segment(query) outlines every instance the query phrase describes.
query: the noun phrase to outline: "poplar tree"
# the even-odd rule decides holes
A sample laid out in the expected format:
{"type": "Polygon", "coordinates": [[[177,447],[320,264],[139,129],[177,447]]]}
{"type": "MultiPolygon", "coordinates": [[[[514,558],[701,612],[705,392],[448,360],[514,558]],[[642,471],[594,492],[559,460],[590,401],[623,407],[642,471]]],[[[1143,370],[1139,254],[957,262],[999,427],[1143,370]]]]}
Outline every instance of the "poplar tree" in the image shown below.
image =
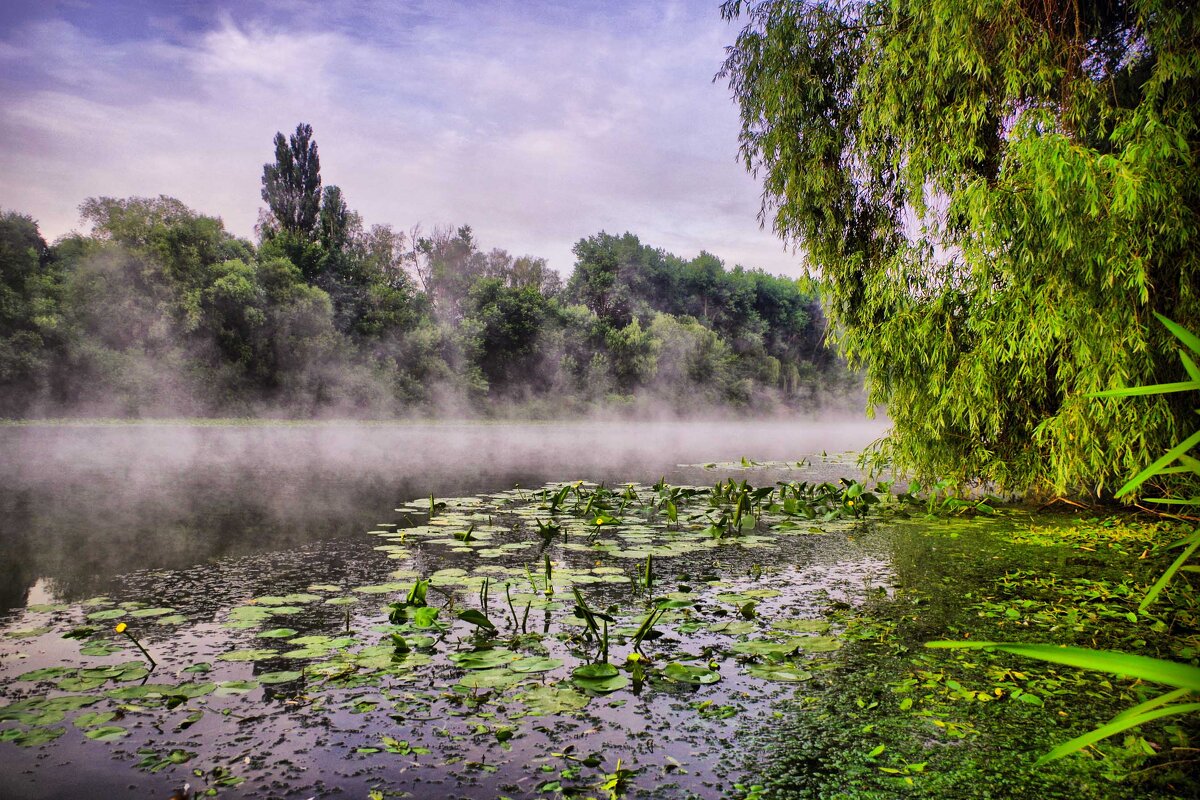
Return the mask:
{"type": "Polygon", "coordinates": [[[317,145],[312,139],[313,131],[309,124],[298,124],[294,134],[287,138],[281,133],[277,133],[274,140],[276,161],[263,165],[261,197],[268,205],[272,216],[282,231],[311,237],[317,222],[322,198],[320,168],[317,145]]]}
{"type": "Polygon", "coordinates": [[[1152,316],[1155,311],[1195,331],[1200,323],[1200,172],[1200,11],[1197,3],[1172,0],[854,0],[823,2],[729,0],[721,14],[744,24],[719,73],[741,108],[741,157],[763,181],[762,219],[801,253],[809,269],[822,280],[837,339],[853,365],[865,369],[871,404],[884,403],[895,426],[875,457],[921,477],[987,482],[1002,489],[1109,497],[1114,488],[1195,428],[1187,398],[1177,395],[1118,400],[1088,397],[1097,390],[1186,379],[1171,338],[1152,316]]]}

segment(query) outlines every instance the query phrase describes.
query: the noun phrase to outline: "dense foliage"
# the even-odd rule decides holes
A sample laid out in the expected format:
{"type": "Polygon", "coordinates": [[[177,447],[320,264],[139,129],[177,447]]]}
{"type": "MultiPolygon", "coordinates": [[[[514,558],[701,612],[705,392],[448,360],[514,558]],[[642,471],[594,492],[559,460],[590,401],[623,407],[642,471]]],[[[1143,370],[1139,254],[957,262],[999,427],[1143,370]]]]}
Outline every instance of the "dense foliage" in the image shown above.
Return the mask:
{"type": "Polygon", "coordinates": [[[695,412],[718,407],[781,408],[813,403],[821,393],[853,383],[823,342],[824,324],[817,296],[794,281],[723,264],[707,252],[689,262],[641,243],[636,236],[599,234],[578,242],[576,271],[565,284],[543,259],[481,249],[469,227],[405,233],[385,225],[365,226],[337,186],[322,185],[317,147],[310,127],[302,124],[291,137],[275,136],[275,161],[264,166],[257,244],[227,233],[221,220],[192,210],[173,198],[89,198],[80,209],[90,231],[46,244],[32,218],[11,212],[0,217],[0,415],[79,413],[124,415],[281,413],[290,415],[501,412],[562,413],[613,405],[695,412]]]}
{"type": "Polygon", "coordinates": [[[745,24],[721,71],[741,106],[744,161],[764,178],[764,215],[781,235],[797,244],[826,285],[831,316],[851,364],[866,366],[872,400],[886,403],[895,428],[879,455],[919,475],[988,481],[1003,488],[1108,496],[1128,476],[1156,459],[1191,429],[1191,407],[1173,395],[1114,400],[1087,396],[1111,388],[1184,379],[1170,336],[1153,320],[1155,311],[1192,330],[1200,326],[1200,171],[1200,6],[1168,0],[1097,0],[1086,2],[1011,0],[860,0],[832,3],[729,0],[722,13],[745,24]]]}

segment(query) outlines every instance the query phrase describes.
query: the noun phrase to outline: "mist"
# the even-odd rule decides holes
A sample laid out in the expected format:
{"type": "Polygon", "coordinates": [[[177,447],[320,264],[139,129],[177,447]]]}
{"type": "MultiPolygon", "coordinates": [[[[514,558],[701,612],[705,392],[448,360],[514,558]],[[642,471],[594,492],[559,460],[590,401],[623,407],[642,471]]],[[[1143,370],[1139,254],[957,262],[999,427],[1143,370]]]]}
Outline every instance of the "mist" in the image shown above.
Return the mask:
{"type": "Polygon", "coordinates": [[[672,481],[706,483],[713,479],[700,465],[716,461],[810,459],[812,465],[780,475],[754,473],[751,481],[831,479],[854,472],[853,461],[825,462],[819,454],[861,449],[886,431],[886,423],[813,418],[805,421],[697,421],[647,422],[367,424],[329,423],[246,425],[127,424],[19,425],[0,426],[0,610],[22,606],[36,583],[56,596],[75,599],[101,593],[132,572],[186,567],[255,553],[288,550],[325,540],[359,536],[406,501],[429,496],[459,496],[568,480],[652,483],[663,475],[672,481]]]}

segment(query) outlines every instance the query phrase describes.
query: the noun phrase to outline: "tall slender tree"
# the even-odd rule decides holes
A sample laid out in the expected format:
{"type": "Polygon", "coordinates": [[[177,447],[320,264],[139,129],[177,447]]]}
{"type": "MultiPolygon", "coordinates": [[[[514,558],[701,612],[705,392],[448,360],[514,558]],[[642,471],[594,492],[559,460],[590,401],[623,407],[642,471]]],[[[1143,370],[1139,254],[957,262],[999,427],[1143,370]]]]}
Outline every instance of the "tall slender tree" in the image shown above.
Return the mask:
{"type": "Polygon", "coordinates": [[[275,135],[275,162],[263,165],[261,198],[267,203],[274,220],[281,230],[307,236],[313,235],[319,216],[322,195],[319,156],[311,125],[297,124],[296,132],[286,139],[281,132],[275,135]]]}

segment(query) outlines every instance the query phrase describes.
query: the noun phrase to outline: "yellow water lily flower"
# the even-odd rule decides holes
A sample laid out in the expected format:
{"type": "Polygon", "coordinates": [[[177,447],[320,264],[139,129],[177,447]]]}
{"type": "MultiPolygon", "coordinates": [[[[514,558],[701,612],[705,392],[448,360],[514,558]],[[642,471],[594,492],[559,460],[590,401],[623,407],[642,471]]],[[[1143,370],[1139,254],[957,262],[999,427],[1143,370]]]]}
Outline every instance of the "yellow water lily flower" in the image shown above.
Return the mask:
{"type": "Polygon", "coordinates": [[[115,631],[118,633],[124,633],[128,627],[126,623],[122,622],[115,626],[115,631]]]}

